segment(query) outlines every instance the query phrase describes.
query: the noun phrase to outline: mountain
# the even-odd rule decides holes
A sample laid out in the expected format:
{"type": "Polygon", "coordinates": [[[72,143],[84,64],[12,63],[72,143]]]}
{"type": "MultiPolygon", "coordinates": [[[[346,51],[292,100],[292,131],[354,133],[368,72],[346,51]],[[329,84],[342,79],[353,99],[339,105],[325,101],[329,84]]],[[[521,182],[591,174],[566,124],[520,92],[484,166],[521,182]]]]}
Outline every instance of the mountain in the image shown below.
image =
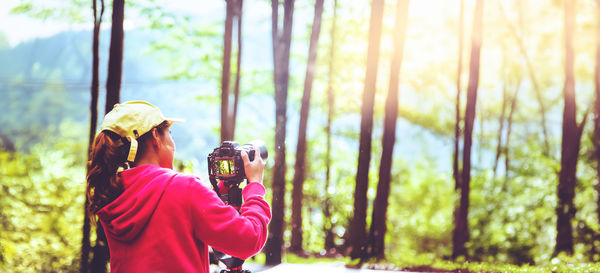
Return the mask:
{"type": "MultiPolygon", "coordinates": [[[[77,135],[86,143],[88,137],[91,71],[91,31],[68,31],[49,37],[28,41],[11,48],[0,49],[0,62],[7,65],[0,66],[0,106],[5,114],[0,116],[0,139],[19,149],[27,150],[31,145],[44,140],[49,128],[52,135],[65,120],[79,124],[77,135]]],[[[182,45],[182,51],[177,54],[178,60],[165,59],[165,55],[150,50],[151,43],[165,38],[164,33],[138,30],[130,30],[125,33],[121,101],[134,100],[146,100],[158,106],[165,115],[185,119],[187,123],[174,125],[172,129],[177,148],[176,158],[196,161],[205,166],[206,155],[219,144],[220,104],[220,93],[218,80],[201,77],[185,80],[164,80],[172,72],[173,66],[194,53],[188,52],[190,45],[182,45]]],[[[243,66],[247,74],[242,79],[242,97],[240,101],[236,137],[242,144],[256,138],[264,139],[269,147],[274,137],[274,104],[270,79],[271,59],[269,33],[262,28],[249,28],[250,32],[245,34],[243,66]]],[[[434,158],[433,166],[447,166],[452,150],[448,142],[415,125],[399,119],[398,124],[398,146],[394,153],[404,158],[434,158]],[[441,152],[448,156],[440,156],[441,152]]],[[[338,136],[337,146],[346,151],[356,151],[359,114],[347,114],[338,118],[333,130],[338,136]]],[[[110,32],[101,33],[100,52],[100,92],[98,108],[100,118],[104,113],[104,100],[110,32]]],[[[292,152],[295,148],[300,103],[288,99],[288,132],[287,149],[292,152]]],[[[314,139],[323,137],[324,114],[315,106],[311,111],[308,137],[314,139]]],[[[220,58],[220,40],[214,37],[203,42],[204,46],[211,49],[215,58],[220,58]]],[[[381,131],[376,122],[373,141],[379,143],[381,131]]],[[[220,75],[220,67],[210,67],[211,73],[220,75]]],[[[211,65],[200,60],[197,65],[211,65]]],[[[313,155],[318,156],[322,151],[315,151],[313,155]]],[[[292,63],[299,70],[300,65],[292,63]]],[[[289,92],[299,92],[293,88],[289,92]]]]}

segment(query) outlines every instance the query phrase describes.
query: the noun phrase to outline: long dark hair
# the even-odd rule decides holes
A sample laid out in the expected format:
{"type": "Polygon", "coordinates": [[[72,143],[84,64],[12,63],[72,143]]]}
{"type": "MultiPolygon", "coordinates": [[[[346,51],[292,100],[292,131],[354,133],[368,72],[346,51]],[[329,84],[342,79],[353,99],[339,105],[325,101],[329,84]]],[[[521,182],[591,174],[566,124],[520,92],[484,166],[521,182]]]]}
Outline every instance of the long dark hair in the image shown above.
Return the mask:
{"type": "MultiPolygon", "coordinates": [[[[94,140],[88,164],[87,183],[86,192],[89,202],[87,209],[88,215],[94,223],[96,213],[102,208],[120,196],[124,190],[119,172],[119,168],[127,169],[126,160],[130,146],[129,140],[111,131],[105,130],[98,134],[94,140]]],[[[152,130],[151,130],[138,138],[138,156],[144,152],[144,143],[150,138],[152,130]]],[[[165,130],[170,124],[167,120],[156,126],[159,133],[163,134],[165,130]]]]}

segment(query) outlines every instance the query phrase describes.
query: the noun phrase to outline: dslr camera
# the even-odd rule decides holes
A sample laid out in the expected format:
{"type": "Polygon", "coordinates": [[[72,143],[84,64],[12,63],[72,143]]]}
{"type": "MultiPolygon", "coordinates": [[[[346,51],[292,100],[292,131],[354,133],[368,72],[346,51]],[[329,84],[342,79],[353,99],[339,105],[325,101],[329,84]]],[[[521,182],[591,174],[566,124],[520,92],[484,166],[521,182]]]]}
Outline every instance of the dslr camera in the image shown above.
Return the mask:
{"type": "MultiPolygon", "coordinates": [[[[259,156],[264,160],[268,158],[268,153],[263,141],[257,140],[240,146],[236,141],[225,141],[211,153],[207,156],[208,162],[208,170],[210,182],[218,196],[227,204],[239,211],[242,204],[242,190],[238,185],[246,179],[244,164],[241,155],[242,150],[247,152],[250,161],[254,160],[255,156],[259,156]],[[227,193],[221,193],[218,185],[218,180],[222,180],[227,189],[227,193]]],[[[212,249],[216,258],[227,266],[228,270],[223,270],[220,272],[231,273],[251,273],[247,270],[240,270],[244,260],[234,257],[228,255],[215,249],[212,249]]]]}
{"type": "Polygon", "coordinates": [[[244,166],[244,163],[241,157],[241,151],[246,151],[247,154],[250,161],[254,161],[255,153],[258,152],[260,157],[265,161],[268,157],[268,153],[263,141],[257,140],[240,146],[238,142],[232,141],[224,141],[219,147],[215,148],[213,152],[208,155],[208,171],[210,179],[223,180],[226,186],[235,185],[243,182],[246,178],[244,166]],[[256,150],[255,150],[251,147],[256,147],[256,150]]]}

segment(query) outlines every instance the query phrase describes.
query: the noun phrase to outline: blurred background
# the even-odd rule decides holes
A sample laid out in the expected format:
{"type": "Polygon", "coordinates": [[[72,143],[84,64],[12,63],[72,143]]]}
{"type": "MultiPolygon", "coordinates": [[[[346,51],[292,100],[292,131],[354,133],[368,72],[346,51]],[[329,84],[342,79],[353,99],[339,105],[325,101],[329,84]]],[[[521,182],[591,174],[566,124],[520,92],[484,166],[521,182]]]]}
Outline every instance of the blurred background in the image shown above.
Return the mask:
{"type": "MultiPolygon", "coordinates": [[[[594,131],[597,115],[595,102],[599,7],[593,0],[510,0],[316,1],[281,1],[277,17],[280,30],[285,19],[283,6],[293,2],[293,24],[289,39],[289,81],[284,89],[287,99],[275,101],[275,73],[286,70],[280,59],[274,61],[272,2],[260,0],[201,1],[131,0],[124,3],[122,72],[118,100],[147,100],[160,108],[165,116],[187,120],[172,127],[176,150],[176,169],[198,175],[208,186],[206,157],[223,139],[221,108],[224,96],[232,107],[234,85],[239,61],[239,95],[233,139],[241,143],[263,138],[270,152],[265,178],[268,201],[284,218],[272,220],[280,228],[282,262],[290,255],[365,258],[380,256],[392,264],[464,257],[477,261],[522,264],[547,264],[563,250],[576,262],[600,261],[597,160],[594,131]],[[453,158],[458,143],[458,171],[463,170],[465,110],[475,91],[477,95],[472,113],[469,189],[455,180],[453,158]],[[223,77],[226,52],[228,5],[241,7],[241,27],[239,47],[237,20],[233,25],[230,73],[223,77]],[[384,255],[367,255],[377,246],[352,240],[371,241],[377,211],[383,212],[384,255]],[[456,250],[455,216],[468,208],[467,240],[456,250]],[[385,208],[374,206],[382,176],[382,162],[390,164],[385,208]],[[558,188],[566,164],[576,165],[566,198],[561,200],[558,188]],[[565,104],[573,105],[568,116],[576,122],[577,139],[565,138],[565,104]],[[571,247],[562,248],[559,219],[564,216],[571,230],[571,247]],[[309,50],[317,13],[321,19],[318,43],[313,40],[316,57],[311,64],[309,50]],[[382,143],[389,113],[395,137],[390,148],[382,143]],[[312,93],[302,129],[303,96],[308,81],[312,93]],[[366,185],[365,202],[357,211],[357,182],[366,185]],[[368,52],[380,40],[377,63],[368,62],[368,52]],[[575,156],[565,163],[565,145],[577,144],[575,156]],[[566,11],[572,3],[573,26],[565,33],[566,11]],[[371,117],[365,109],[365,94],[373,96],[371,117]],[[350,230],[354,220],[366,235],[352,235],[350,230]],[[373,18],[381,19],[381,35],[374,35],[373,18]],[[297,168],[297,156],[300,145],[306,164],[297,168]],[[471,200],[467,208],[459,206],[462,192],[471,200]],[[386,101],[396,100],[396,113],[386,109],[386,101]],[[477,2],[484,2],[479,20],[475,14],[477,2]],[[564,57],[572,52],[572,74],[564,57]],[[361,155],[371,157],[363,167],[358,167],[361,155]],[[304,172],[300,184],[293,178],[300,169],[304,172]],[[228,78],[230,88],[223,97],[224,78],[228,78]],[[481,44],[473,33],[482,26],[481,44]],[[382,159],[383,151],[393,151],[391,159],[382,159]],[[293,229],[300,230],[301,239],[292,239],[293,229]],[[307,66],[311,68],[314,78],[307,81],[307,66]],[[355,212],[364,210],[364,217],[356,221],[355,212]],[[572,75],[574,95],[567,92],[572,75]],[[287,116],[276,120],[276,108],[287,116]],[[387,97],[395,86],[398,98],[387,97]],[[393,59],[401,64],[395,74],[393,59]],[[286,133],[276,142],[276,131],[286,133]],[[359,179],[360,168],[367,181],[359,179]],[[321,1],[322,14],[315,11],[321,1]],[[364,120],[372,120],[372,131],[364,120]],[[479,54],[472,44],[482,46],[479,54]]],[[[0,6],[0,182],[0,270],[8,272],[80,272],[82,249],[93,254],[98,239],[93,228],[85,236],[84,213],[86,164],[93,104],[92,100],[94,1],[99,19],[101,1],[63,0],[3,0],[0,6]]],[[[106,104],[111,38],[113,1],[106,1],[99,32],[99,90],[96,108],[99,128],[106,104]]]]}

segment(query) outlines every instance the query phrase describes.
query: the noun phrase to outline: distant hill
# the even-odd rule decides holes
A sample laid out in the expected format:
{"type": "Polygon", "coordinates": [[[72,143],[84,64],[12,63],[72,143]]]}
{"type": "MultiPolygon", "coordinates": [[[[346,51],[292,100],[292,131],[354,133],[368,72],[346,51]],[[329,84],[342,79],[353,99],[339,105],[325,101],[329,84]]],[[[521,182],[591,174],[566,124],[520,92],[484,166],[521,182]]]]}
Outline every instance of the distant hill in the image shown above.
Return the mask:
{"type": "MultiPolygon", "coordinates": [[[[4,114],[0,116],[0,134],[6,142],[9,140],[21,148],[26,148],[41,138],[36,132],[43,133],[45,128],[56,127],[66,119],[89,126],[89,115],[91,72],[91,34],[89,31],[65,32],[46,38],[36,39],[22,43],[13,48],[0,49],[0,62],[5,65],[0,66],[0,106],[4,114]]],[[[187,109],[200,109],[217,113],[218,108],[199,107],[201,103],[193,98],[198,96],[197,90],[204,89],[209,90],[209,84],[203,79],[185,82],[164,81],[165,67],[156,58],[144,52],[154,36],[141,31],[128,31],[125,38],[121,100],[141,99],[150,101],[162,107],[165,114],[180,115],[187,109]]],[[[100,53],[100,101],[98,107],[100,117],[104,114],[104,100],[109,41],[109,33],[102,33],[100,53]]],[[[87,140],[87,132],[81,132],[82,139],[87,140]]],[[[188,116],[195,113],[190,113],[183,116],[188,116]]]]}
{"type": "MultiPolygon", "coordinates": [[[[3,113],[0,117],[0,137],[4,146],[27,150],[32,145],[45,139],[47,134],[54,134],[61,123],[67,120],[80,124],[80,128],[88,128],[90,115],[91,53],[91,31],[69,31],[45,38],[34,39],[10,48],[0,49],[0,63],[8,65],[0,65],[0,107],[3,113]]],[[[193,159],[204,165],[208,153],[219,144],[220,105],[219,101],[220,91],[216,82],[211,82],[204,78],[177,81],[163,79],[169,72],[169,66],[159,59],[159,54],[152,54],[149,49],[151,42],[162,36],[146,31],[134,30],[125,32],[121,101],[134,100],[146,100],[158,106],[165,115],[186,119],[186,124],[173,126],[172,130],[177,146],[177,158],[193,159]]],[[[269,131],[274,125],[272,96],[257,95],[240,102],[240,116],[239,129],[254,123],[258,133],[248,134],[250,138],[263,138],[269,135],[269,131]],[[259,116],[245,113],[252,112],[249,105],[261,105],[265,112],[259,116]]],[[[110,32],[103,32],[101,36],[100,49],[100,92],[98,108],[99,126],[104,112],[105,86],[110,38],[110,32]]],[[[244,43],[249,53],[246,64],[257,69],[271,64],[269,47],[256,44],[271,42],[262,38],[244,43]],[[252,48],[264,48],[260,52],[252,48]]],[[[88,129],[79,130],[80,140],[87,143],[88,129]]],[[[242,143],[252,139],[240,139],[242,143]]],[[[214,52],[218,57],[222,52],[214,52]]]]}
{"type": "MultiPolygon", "coordinates": [[[[0,136],[3,142],[9,142],[18,149],[25,149],[44,139],[47,128],[55,128],[67,119],[80,124],[81,128],[89,127],[89,115],[91,72],[91,31],[68,31],[49,37],[28,41],[11,48],[0,49],[0,76],[0,105],[3,113],[0,117],[0,136]]],[[[126,32],[125,37],[121,101],[134,100],[147,100],[161,108],[165,115],[186,119],[186,124],[173,126],[173,133],[177,146],[177,158],[197,160],[201,165],[205,165],[206,155],[219,144],[220,104],[218,81],[200,78],[183,81],[163,80],[171,71],[165,60],[159,59],[159,54],[150,54],[148,48],[154,39],[161,37],[160,33],[150,33],[146,31],[135,30],[126,32]]],[[[268,145],[272,143],[274,124],[274,101],[271,93],[272,87],[269,80],[272,61],[269,33],[260,26],[254,29],[248,26],[250,32],[245,34],[243,67],[247,70],[251,69],[262,70],[261,75],[252,74],[245,77],[242,84],[244,96],[240,103],[236,139],[243,142],[258,138],[264,139],[268,145]]],[[[449,160],[438,155],[440,151],[447,152],[450,159],[451,147],[420,128],[399,119],[398,132],[400,147],[394,152],[410,157],[419,157],[436,152],[438,160],[444,162],[449,160]]],[[[340,117],[336,122],[338,134],[345,141],[339,142],[345,150],[352,151],[357,150],[357,140],[345,134],[358,134],[357,124],[360,118],[358,113],[340,117]]],[[[100,100],[98,105],[99,117],[103,116],[106,77],[110,33],[102,32],[100,47],[100,100]]],[[[288,111],[288,131],[287,148],[292,152],[295,148],[298,122],[299,102],[290,99],[301,95],[290,95],[288,111]]],[[[312,108],[308,131],[320,132],[324,126],[324,114],[317,108],[312,108]]],[[[296,62],[291,64],[291,70],[303,75],[302,66],[296,62]]],[[[87,142],[87,129],[80,130],[81,141],[87,142]]],[[[379,141],[380,128],[375,127],[374,141],[379,141]]],[[[221,56],[217,46],[214,55],[221,56]]],[[[221,68],[211,68],[218,74],[221,68]]],[[[315,133],[309,133],[309,137],[315,137],[315,133]]],[[[445,162],[437,166],[449,166],[445,162]]],[[[184,57],[188,52],[182,51],[184,57]]]]}

